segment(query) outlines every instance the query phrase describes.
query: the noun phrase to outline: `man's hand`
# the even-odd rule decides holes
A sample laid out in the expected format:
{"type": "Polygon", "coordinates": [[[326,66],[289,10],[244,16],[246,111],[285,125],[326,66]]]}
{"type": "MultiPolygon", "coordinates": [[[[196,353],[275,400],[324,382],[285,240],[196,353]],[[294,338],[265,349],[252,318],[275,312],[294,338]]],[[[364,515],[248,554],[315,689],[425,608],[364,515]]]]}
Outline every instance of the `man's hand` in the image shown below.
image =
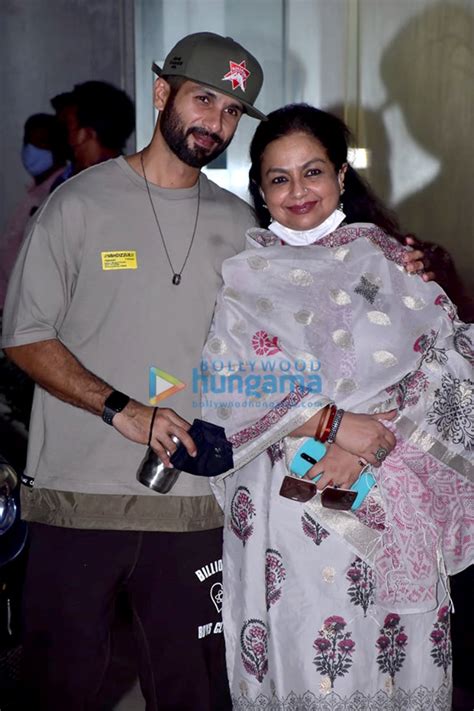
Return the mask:
{"type": "Polygon", "coordinates": [[[436,274],[432,271],[428,271],[430,266],[429,261],[421,248],[422,244],[415,239],[413,235],[406,235],[405,240],[405,244],[413,248],[413,250],[405,254],[404,258],[405,268],[408,273],[420,274],[423,280],[426,282],[436,279],[436,274]]]}
{"type": "MultiPolygon", "coordinates": [[[[150,445],[159,456],[166,466],[171,466],[170,457],[177,449],[177,445],[170,437],[175,436],[182,442],[190,456],[195,456],[197,452],[194,441],[187,433],[191,424],[179,416],[174,410],[167,408],[158,408],[154,421],[150,445]]],[[[132,441],[147,444],[154,408],[147,406],[135,401],[131,400],[124,409],[113,417],[113,426],[118,432],[132,441]]]]}

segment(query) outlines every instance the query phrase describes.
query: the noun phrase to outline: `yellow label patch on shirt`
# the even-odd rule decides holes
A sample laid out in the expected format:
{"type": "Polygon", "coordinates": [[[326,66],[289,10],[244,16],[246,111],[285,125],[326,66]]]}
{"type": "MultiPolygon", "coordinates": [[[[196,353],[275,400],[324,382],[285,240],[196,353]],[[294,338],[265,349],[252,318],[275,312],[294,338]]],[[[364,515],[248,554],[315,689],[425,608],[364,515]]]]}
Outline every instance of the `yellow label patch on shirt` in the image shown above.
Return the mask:
{"type": "Polygon", "coordinates": [[[137,260],[136,251],[129,250],[131,251],[113,251],[101,252],[102,268],[104,270],[137,269],[137,260]]]}

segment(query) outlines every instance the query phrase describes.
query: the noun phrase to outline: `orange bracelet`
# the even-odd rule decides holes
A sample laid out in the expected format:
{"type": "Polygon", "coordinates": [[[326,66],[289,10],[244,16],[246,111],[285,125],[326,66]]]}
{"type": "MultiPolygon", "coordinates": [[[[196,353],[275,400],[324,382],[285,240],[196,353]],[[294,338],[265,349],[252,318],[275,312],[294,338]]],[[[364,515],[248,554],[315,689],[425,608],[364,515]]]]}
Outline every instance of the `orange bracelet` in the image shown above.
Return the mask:
{"type": "Polygon", "coordinates": [[[334,419],[336,415],[337,409],[336,405],[331,405],[331,410],[330,414],[323,431],[319,438],[320,442],[325,443],[329,435],[334,419]]]}
{"type": "Polygon", "coordinates": [[[334,406],[335,405],[328,405],[327,407],[327,411],[326,415],[321,423],[321,426],[318,433],[318,437],[319,441],[322,441],[321,438],[325,430],[328,423],[331,419],[332,410],[334,406]]]}
{"type": "Polygon", "coordinates": [[[326,405],[321,411],[320,414],[320,418],[316,427],[313,437],[316,440],[318,440],[323,428],[326,418],[327,412],[330,406],[326,405]]]}

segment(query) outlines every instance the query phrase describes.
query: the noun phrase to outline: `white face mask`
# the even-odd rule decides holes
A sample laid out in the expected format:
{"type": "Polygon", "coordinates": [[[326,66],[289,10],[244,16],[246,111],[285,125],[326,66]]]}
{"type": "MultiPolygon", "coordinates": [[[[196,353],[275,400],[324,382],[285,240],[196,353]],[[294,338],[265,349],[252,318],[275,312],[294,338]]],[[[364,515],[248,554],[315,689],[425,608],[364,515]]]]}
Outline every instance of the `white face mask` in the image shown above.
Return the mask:
{"type": "Polygon", "coordinates": [[[292,246],[306,246],[316,242],[337,229],[346,216],[341,210],[336,209],[323,223],[309,230],[303,231],[299,231],[291,229],[275,221],[270,224],[268,229],[270,230],[286,243],[292,246]]]}

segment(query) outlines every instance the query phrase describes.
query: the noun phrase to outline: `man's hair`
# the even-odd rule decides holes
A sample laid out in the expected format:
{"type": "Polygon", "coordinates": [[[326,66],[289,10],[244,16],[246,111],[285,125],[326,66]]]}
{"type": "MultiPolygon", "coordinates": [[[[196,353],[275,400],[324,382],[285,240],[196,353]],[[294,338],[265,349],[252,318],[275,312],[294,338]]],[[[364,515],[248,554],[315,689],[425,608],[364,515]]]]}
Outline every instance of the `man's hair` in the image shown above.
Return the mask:
{"type": "Polygon", "coordinates": [[[169,99],[173,99],[176,95],[183,84],[188,81],[185,77],[179,76],[167,75],[163,75],[161,78],[166,81],[169,85],[171,90],[170,92],[169,99]]]}
{"type": "Polygon", "coordinates": [[[50,100],[50,104],[57,114],[67,107],[74,106],[73,96],[73,92],[64,92],[55,96],[50,100]]]}
{"type": "Polygon", "coordinates": [[[98,140],[104,147],[121,152],[135,127],[135,110],[134,103],[124,91],[106,82],[100,81],[89,81],[84,83],[75,85],[74,90],[67,94],[59,95],[52,100],[53,106],[55,101],[59,109],[69,106],[75,106],[79,126],[92,128],[96,132],[98,140]]]}

